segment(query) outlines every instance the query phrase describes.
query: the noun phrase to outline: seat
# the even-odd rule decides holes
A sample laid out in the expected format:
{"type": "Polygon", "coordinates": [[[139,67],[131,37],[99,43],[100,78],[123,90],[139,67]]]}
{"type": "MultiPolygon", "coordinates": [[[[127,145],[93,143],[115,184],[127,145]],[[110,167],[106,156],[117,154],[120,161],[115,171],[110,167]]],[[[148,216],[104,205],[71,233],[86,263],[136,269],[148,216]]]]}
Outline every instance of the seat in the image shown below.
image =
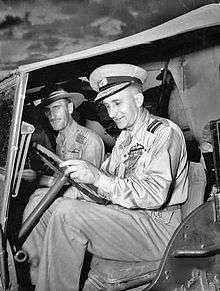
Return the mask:
{"type": "Polygon", "coordinates": [[[205,190],[206,184],[206,174],[203,166],[202,163],[190,162],[189,167],[188,178],[189,176],[189,187],[188,198],[186,202],[181,206],[182,218],[182,220],[186,218],[194,209],[201,205],[204,201],[205,190]]]}
{"type": "MultiPolygon", "coordinates": [[[[104,259],[93,256],[90,270],[86,281],[84,286],[83,291],[112,290],[116,291],[117,290],[142,290],[147,287],[154,278],[159,270],[160,262],[162,266],[162,262],[158,261],[149,263],[143,262],[134,263],[117,261],[109,260],[104,259]]],[[[189,192],[187,201],[183,204],[181,208],[182,214],[182,221],[196,208],[203,203],[204,196],[206,183],[206,177],[204,169],[201,163],[190,162],[189,167],[189,192]]]]}

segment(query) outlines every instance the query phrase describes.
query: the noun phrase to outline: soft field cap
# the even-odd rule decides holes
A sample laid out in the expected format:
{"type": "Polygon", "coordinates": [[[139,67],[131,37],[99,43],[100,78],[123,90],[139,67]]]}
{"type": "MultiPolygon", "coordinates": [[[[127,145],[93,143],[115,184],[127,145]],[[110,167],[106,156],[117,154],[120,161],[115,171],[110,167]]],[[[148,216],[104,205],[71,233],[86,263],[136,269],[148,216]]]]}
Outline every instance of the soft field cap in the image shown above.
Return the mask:
{"type": "Polygon", "coordinates": [[[40,105],[41,106],[46,106],[58,100],[62,99],[66,99],[66,98],[70,100],[74,104],[75,108],[79,107],[82,103],[82,102],[86,100],[83,94],[76,92],[72,92],[70,93],[62,89],[59,89],[59,90],[51,92],[50,94],[43,99],[40,105]]]}

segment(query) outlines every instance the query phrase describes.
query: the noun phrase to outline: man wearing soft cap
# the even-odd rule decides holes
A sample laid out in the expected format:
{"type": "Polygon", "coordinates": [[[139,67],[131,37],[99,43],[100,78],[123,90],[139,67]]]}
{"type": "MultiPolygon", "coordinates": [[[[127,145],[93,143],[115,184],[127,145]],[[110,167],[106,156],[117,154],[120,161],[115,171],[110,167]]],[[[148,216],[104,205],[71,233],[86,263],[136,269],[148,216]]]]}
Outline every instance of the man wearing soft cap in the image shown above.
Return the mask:
{"type": "Polygon", "coordinates": [[[62,201],[53,213],[49,220],[49,224],[44,234],[44,243],[41,258],[39,274],[36,290],[57,290],[61,291],[74,290],[79,290],[79,282],[84,256],[86,250],[99,257],[111,260],[138,262],[143,261],[155,263],[157,266],[172,235],[181,221],[181,214],[180,205],[186,201],[188,193],[188,169],[186,149],[183,135],[179,127],[169,120],[153,116],[142,106],[143,101],[142,87],[148,73],[142,68],[128,64],[110,64],[98,68],[90,75],[90,84],[98,93],[95,101],[104,103],[110,116],[122,131],[116,142],[111,155],[105,160],[100,169],[88,162],[73,159],[61,163],[59,167],[66,167],[66,172],[75,181],[96,186],[98,194],[111,202],[107,205],[98,205],[94,203],[71,200],[62,201]]]}
{"type": "MultiPolygon", "coordinates": [[[[54,85],[51,87],[43,89],[41,93],[43,97],[42,102],[37,106],[40,106],[44,112],[54,130],[58,132],[56,140],[56,153],[62,160],[75,159],[81,159],[89,162],[99,168],[104,158],[104,144],[101,138],[94,132],[89,129],[78,124],[72,117],[73,112],[85,99],[83,95],[77,92],[68,92],[58,86],[54,85]]],[[[39,253],[41,252],[42,242],[41,233],[44,226],[40,224],[38,224],[29,236],[23,246],[29,256],[31,280],[34,285],[37,277],[39,260],[39,253]]],[[[24,216],[24,221],[34,208],[48,191],[48,187],[52,186],[55,180],[55,176],[50,176],[42,175],[40,179],[39,178],[41,188],[37,189],[31,196],[28,204],[25,209],[24,216]]],[[[74,199],[87,199],[87,197],[82,195],[76,188],[71,186],[64,192],[64,197],[68,197],[74,199]]],[[[58,198],[50,208],[51,211],[62,198],[58,198]]]]}
{"type": "Polygon", "coordinates": [[[103,144],[100,137],[92,131],[85,127],[80,125],[72,118],[72,114],[74,110],[80,106],[82,102],[86,100],[82,94],[77,92],[68,92],[63,89],[59,87],[55,88],[48,94],[46,94],[46,98],[44,98],[41,105],[44,109],[45,114],[54,130],[58,132],[56,140],[57,147],[56,148],[56,152],[61,159],[65,160],[73,158],[83,159],[89,161],[98,167],[103,160],[104,150],[103,144]]]}

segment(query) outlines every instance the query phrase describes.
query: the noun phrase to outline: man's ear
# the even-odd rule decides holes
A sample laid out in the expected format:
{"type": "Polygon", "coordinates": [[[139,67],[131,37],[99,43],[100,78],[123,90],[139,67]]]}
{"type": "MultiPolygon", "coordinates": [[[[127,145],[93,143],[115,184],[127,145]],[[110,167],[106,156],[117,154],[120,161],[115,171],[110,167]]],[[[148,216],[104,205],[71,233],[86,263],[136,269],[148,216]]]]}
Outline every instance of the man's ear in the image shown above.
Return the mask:
{"type": "Polygon", "coordinates": [[[71,115],[73,113],[74,107],[72,102],[69,102],[68,105],[68,111],[71,115]]]}
{"type": "Polygon", "coordinates": [[[142,106],[144,101],[144,97],[142,93],[137,93],[135,96],[135,100],[137,107],[141,107],[142,106]]]}

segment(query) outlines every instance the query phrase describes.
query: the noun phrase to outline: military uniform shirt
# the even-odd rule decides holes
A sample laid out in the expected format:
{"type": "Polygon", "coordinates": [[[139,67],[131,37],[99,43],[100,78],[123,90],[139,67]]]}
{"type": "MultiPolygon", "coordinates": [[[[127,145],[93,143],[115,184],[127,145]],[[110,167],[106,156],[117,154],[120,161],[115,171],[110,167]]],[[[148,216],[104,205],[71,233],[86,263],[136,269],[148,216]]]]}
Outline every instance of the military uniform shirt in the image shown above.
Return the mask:
{"type": "Polygon", "coordinates": [[[151,115],[145,108],[132,131],[124,130],[121,133],[117,141],[110,157],[103,162],[102,169],[104,174],[101,174],[96,184],[99,190],[100,195],[105,197],[114,203],[129,208],[143,208],[151,210],[160,208],[165,205],[173,205],[182,203],[187,199],[188,189],[188,169],[187,156],[184,137],[179,127],[171,121],[151,115]]]}
{"type": "Polygon", "coordinates": [[[86,160],[90,162],[99,168],[104,158],[104,145],[102,140],[96,133],[89,129],[85,127],[81,126],[73,120],[71,124],[61,132],[60,131],[58,135],[56,141],[57,145],[56,150],[57,155],[63,160],[74,159],[81,159],[86,160]]]}

